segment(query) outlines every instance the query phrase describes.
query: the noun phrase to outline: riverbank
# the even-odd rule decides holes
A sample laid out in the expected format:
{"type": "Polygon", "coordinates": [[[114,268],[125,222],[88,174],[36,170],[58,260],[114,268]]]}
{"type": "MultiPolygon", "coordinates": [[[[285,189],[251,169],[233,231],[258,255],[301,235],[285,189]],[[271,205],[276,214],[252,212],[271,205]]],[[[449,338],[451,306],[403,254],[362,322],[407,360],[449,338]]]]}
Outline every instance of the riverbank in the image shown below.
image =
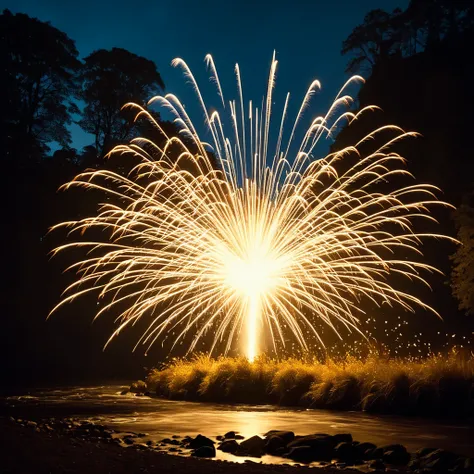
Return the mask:
{"type": "Polygon", "coordinates": [[[461,418],[465,420],[474,419],[474,398],[471,393],[474,382],[474,359],[469,352],[452,352],[448,354],[432,356],[422,360],[391,359],[372,356],[363,360],[347,357],[341,360],[329,360],[324,361],[291,359],[277,361],[262,357],[251,363],[245,358],[226,358],[212,359],[204,355],[185,360],[176,359],[163,368],[150,370],[145,380],[132,384],[131,391],[138,393],[148,393],[175,400],[223,403],[271,404],[285,406],[343,410],[358,410],[373,413],[422,416],[437,418],[461,418]]]}
{"type": "MultiPolygon", "coordinates": [[[[41,473],[96,474],[112,473],[117,474],[149,473],[172,474],[184,473],[192,474],[288,474],[295,471],[295,467],[280,465],[269,465],[253,463],[238,464],[221,461],[214,461],[192,457],[181,457],[151,450],[124,448],[116,444],[96,440],[89,437],[83,439],[53,429],[44,431],[33,425],[24,426],[7,418],[0,418],[0,473],[5,474],[37,474],[41,473]]],[[[335,474],[339,470],[327,467],[317,470],[318,474],[335,474]]]]}
{"type": "Polygon", "coordinates": [[[120,432],[100,424],[75,418],[32,420],[10,418],[0,418],[0,471],[7,474],[26,473],[107,473],[146,473],[175,474],[181,472],[193,474],[249,474],[292,473],[299,469],[310,467],[322,474],[334,474],[342,471],[347,472],[380,474],[385,472],[434,474],[452,472],[467,474],[474,474],[474,460],[441,449],[425,448],[410,454],[403,445],[395,444],[379,447],[371,443],[354,441],[350,433],[342,433],[334,435],[318,434],[299,436],[290,431],[273,430],[261,436],[255,435],[245,439],[234,431],[219,435],[215,441],[203,435],[181,437],[177,435],[154,442],[147,439],[147,433],[120,432]],[[246,458],[244,463],[205,459],[216,457],[217,450],[246,458]],[[284,464],[259,464],[258,459],[267,454],[285,458],[288,462],[284,464]]]}

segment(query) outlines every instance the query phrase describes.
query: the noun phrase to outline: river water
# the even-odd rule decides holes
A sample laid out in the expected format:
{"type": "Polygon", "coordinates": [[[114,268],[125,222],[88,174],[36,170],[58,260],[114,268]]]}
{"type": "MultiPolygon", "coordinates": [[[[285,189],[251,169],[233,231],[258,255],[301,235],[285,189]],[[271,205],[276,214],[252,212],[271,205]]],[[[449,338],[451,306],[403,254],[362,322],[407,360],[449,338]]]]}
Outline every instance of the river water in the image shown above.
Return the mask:
{"type": "MultiPolygon", "coordinates": [[[[382,445],[397,443],[404,444],[410,452],[426,446],[446,449],[465,456],[474,456],[474,426],[469,424],[430,421],[425,419],[388,416],[376,416],[358,412],[341,412],[322,410],[281,408],[269,405],[227,405],[174,401],[120,394],[125,387],[120,385],[103,385],[90,387],[73,387],[50,389],[30,393],[26,395],[10,396],[3,399],[9,414],[22,418],[73,417],[95,421],[123,432],[139,432],[147,434],[146,440],[158,441],[165,437],[204,434],[212,439],[229,431],[236,431],[246,437],[264,433],[272,429],[293,431],[300,435],[316,433],[351,433],[354,440],[382,445]]],[[[218,451],[219,458],[240,461],[246,460],[218,451]]],[[[263,462],[279,462],[274,459],[264,457],[263,462]]]]}

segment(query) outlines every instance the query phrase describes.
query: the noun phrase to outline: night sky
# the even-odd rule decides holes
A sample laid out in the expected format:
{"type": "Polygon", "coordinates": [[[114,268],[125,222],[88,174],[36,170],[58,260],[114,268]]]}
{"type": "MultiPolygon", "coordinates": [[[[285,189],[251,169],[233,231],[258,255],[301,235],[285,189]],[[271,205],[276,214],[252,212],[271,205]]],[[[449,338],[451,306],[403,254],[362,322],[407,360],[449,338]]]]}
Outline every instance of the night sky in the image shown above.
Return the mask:
{"type": "MultiPolygon", "coordinates": [[[[309,84],[316,78],[321,81],[323,90],[312,106],[312,116],[324,112],[347,77],[344,71],[349,58],[340,56],[341,43],[371,9],[380,8],[390,11],[397,7],[406,8],[408,0],[338,0],[334,1],[310,0],[277,1],[223,0],[142,1],[138,2],[83,0],[79,2],[59,0],[0,0],[0,9],[8,9],[15,13],[22,12],[44,21],[50,21],[52,25],[65,32],[75,41],[81,59],[97,49],[120,47],[154,61],[165,82],[168,92],[173,92],[187,105],[195,122],[199,119],[194,101],[180,71],[169,66],[173,58],[182,57],[191,67],[203,89],[208,105],[218,104],[214,89],[206,89],[209,85],[203,60],[206,53],[211,53],[215,60],[227,100],[235,98],[234,63],[239,62],[244,88],[244,99],[260,102],[264,92],[272,54],[275,49],[279,65],[274,102],[282,106],[287,91],[293,93],[289,113],[295,113],[309,84]]],[[[72,126],[73,146],[79,150],[94,141],[77,126],[72,126]]]]}

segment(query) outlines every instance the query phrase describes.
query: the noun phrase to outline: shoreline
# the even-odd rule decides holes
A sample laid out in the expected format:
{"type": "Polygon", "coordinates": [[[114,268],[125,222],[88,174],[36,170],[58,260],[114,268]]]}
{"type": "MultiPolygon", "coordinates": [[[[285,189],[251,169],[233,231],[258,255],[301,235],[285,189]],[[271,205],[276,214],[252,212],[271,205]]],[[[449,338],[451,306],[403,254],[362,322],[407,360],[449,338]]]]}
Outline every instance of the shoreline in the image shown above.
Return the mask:
{"type": "MultiPolygon", "coordinates": [[[[173,474],[184,472],[188,474],[282,474],[292,472],[296,469],[310,469],[305,466],[296,467],[287,465],[262,464],[251,462],[241,464],[231,462],[173,455],[155,451],[120,447],[113,443],[96,442],[90,439],[82,439],[52,431],[48,432],[37,431],[35,426],[23,426],[5,417],[0,417],[0,450],[1,458],[0,471],[5,474],[61,473],[76,474],[84,473],[93,474],[111,473],[116,474],[147,473],[173,474]]],[[[326,467],[317,469],[318,474],[335,474],[341,470],[326,467]]]]}
{"type": "Polygon", "coordinates": [[[179,397],[168,396],[148,391],[140,392],[127,388],[122,391],[120,395],[125,396],[131,394],[137,397],[147,397],[153,399],[177,402],[194,403],[214,405],[243,407],[250,406],[260,406],[262,407],[271,406],[283,409],[305,410],[309,410],[316,413],[320,410],[334,412],[334,413],[355,412],[365,414],[376,417],[390,417],[412,419],[418,419],[430,422],[438,422],[446,424],[457,424],[470,425],[474,426],[474,415],[467,416],[454,416],[450,415],[419,413],[412,411],[401,412],[393,411],[374,411],[350,408],[345,408],[330,406],[323,406],[307,405],[299,403],[291,404],[280,403],[280,401],[271,399],[264,401],[239,401],[212,399],[193,397],[186,398],[185,396],[179,397]]]}
{"type": "Polygon", "coordinates": [[[382,446],[354,440],[349,432],[330,435],[320,433],[298,437],[294,432],[271,430],[262,436],[256,435],[245,438],[232,431],[215,437],[215,441],[200,434],[195,437],[177,435],[158,441],[147,440],[147,433],[121,432],[100,424],[75,418],[49,418],[36,420],[17,419],[10,417],[0,417],[0,432],[1,472],[14,474],[34,472],[67,472],[71,474],[86,472],[90,474],[110,472],[115,474],[139,472],[146,473],[158,471],[162,474],[174,474],[182,470],[192,474],[238,474],[249,473],[254,474],[287,473],[296,469],[316,469],[316,473],[331,474],[344,472],[381,474],[385,472],[423,474],[453,472],[467,474],[474,474],[474,459],[456,454],[442,449],[424,448],[410,454],[403,445],[397,444],[382,446]],[[245,459],[242,463],[231,459],[216,459],[216,449],[245,459]],[[264,454],[284,458],[284,463],[262,463],[260,460],[264,454]]]}

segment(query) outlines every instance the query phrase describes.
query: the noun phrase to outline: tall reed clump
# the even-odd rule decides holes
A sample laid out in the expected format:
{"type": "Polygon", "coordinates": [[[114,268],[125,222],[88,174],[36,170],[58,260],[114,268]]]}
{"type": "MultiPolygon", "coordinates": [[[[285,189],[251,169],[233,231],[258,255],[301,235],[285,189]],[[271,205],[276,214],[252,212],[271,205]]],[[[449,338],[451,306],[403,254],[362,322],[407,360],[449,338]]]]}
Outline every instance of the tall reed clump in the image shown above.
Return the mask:
{"type": "Polygon", "coordinates": [[[200,401],[243,403],[275,403],[280,405],[349,410],[362,410],[381,413],[412,414],[430,416],[474,416],[474,359],[471,354],[454,350],[446,355],[434,355],[421,360],[387,358],[371,356],[363,360],[348,356],[340,360],[328,359],[323,362],[313,359],[300,360],[291,358],[279,361],[264,357],[257,358],[253,363],[244,358],[223,358],[213,359],[204,355],[195,356],[189,360],[175,359],[161,369],[152,369],[146,379],[147,390],[166,398],[200,401]]]}

